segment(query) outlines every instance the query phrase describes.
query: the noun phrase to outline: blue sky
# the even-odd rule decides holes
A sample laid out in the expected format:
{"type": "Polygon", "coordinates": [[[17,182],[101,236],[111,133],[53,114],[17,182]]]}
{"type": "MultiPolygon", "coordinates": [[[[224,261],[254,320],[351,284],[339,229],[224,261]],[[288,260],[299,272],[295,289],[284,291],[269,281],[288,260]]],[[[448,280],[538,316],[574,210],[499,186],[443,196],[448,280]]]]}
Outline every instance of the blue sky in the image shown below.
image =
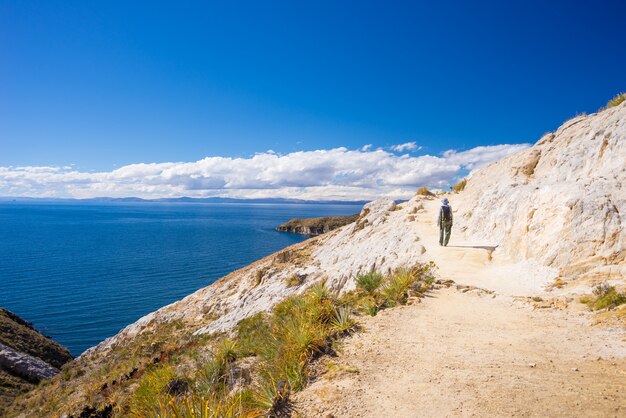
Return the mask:
{"type": "MultiPolygon", "coordinates": [[[[593,112],[626,87],[626,35],[623,30],[625,1],[415,2],[320,1],[312,2],[168,2],[0,1],[0,165],[6,172],[20,165],[76,173],[71,180],[91,172],[111,173],[118,168],[140,163],[197,162],[206,158],[225,157],[248,164],[253,155],[271,150],[279,154],[271,164],[287,164],[278,157],[343,147],[369,154],[381,148],[390,160],[407,152],[410,158],[433,156],[445,161],[442,152],[453,149],[457,154],[482,146],[530,143],[578,112],[593,112]],[[414,142],[399,153],[389,147],[414,142]]],[[[103,185],[97,193],[156,195],[188,194],[217,195],[233,182],[215,175],[212,161],[200,170],[204,179],[178,189],[164,190],[103,185]]],[[[16,184],[6,177],[0,184],[0,195],[89,195],[54,186],[60,179],[43,183],[16,184]]],[[[363,168],[344,169],[334,162],[332,174],[317,166],[302,183],[264,180],[268,188],[311,187],[317,174],[336,186],[363,168]]],[[[457,169],[429,178],[429,171],[407,180],[401,187],[414,187],[413,181],[437,185],[461,175],[476,161],[456,162],[457,169]]],[[[246,181],[236,196],[256,195],[259,186],[246,181]]],[[[502,149],[483,148],[494,157],[509,155],[502,149]]],[[[367,181],[388,182],[394,175],[367,177],[367,181]]],[[[298,169],[289,169],[287,175],[298,177],[298,169]]]]}

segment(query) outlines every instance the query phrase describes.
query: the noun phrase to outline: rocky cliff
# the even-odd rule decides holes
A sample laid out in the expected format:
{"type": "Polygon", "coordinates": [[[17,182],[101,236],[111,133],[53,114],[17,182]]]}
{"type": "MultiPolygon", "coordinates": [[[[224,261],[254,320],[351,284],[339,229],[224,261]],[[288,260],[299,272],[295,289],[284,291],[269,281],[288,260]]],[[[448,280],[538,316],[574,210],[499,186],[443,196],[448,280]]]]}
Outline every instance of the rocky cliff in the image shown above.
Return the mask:
{"type": "Polygon", "coordinates": [[[596,278],[622,278],[626,276],[626,154],[626,102],[618,106],[587,116],[576,117],[566,122],[555,132],[545,134],[532,148],[497,162],[475,173],[470,178],[458,206],[457,222],[467,234],[480,239],[488,239],[498,245],[496,255],[505,256],[517,261],[531,259],[559,270],[559,274],[565,279],[596,278]]]}
{"type": "Polygon", "coordinates": [[[308,235],[314,236],[329,232],[340,227],[347,225],[356,221],[359,216],[359,213],[354,215],[346,216],[334,216],[314,218],[303,218],[305,219],[296,218],[292,219],[276,228],[276,231],[308,235]]]}
{"type": "Polygon", "coordinates": [[[73,358],[66,349],[34,329],[30,324],[8,310],[0,308],[0,413],[18,395],[33,389],[38,382],[49,379],[55,376],[63,365],[73,358]]]}
{"type": "Polygon", "coordinates": [[[355,288],[357,274],[376,270],[384,273],[420,262],[439,261],[441,275],[455,280],[484,281],[488,277],[493,288],[511,296],[532,292],[547,292],[547,284],[562,275],[574,282],[587,276],[623,282],[625,246],[623,225],[626,211],[624,189],[626,162],[626,108],[625,104],[598,113],[569,120],[554,133],[547,134],[532,148],[491,165],[472,174],[464,192],[450,195],[456,222],[450,247],[438,247],[436,221],[438,202],[433,196],[418,196],[400,205],[389,199],[380,199],[366,205],[354,222],[283,250],[230,274],[213,284],[142,318],[84,354],[71,365],[67,378],[55,377],[53,383],[18,404],[15,411],[35,411],[41,416],[76,412],[91,405],[98,408],[123,403],[144,371],[175,358],[175,366],[181,373],[194,367],[198,359],[211,358],[211,336],[229,332],[244,319],[261,312],[323,280],[340,295],[355,288]]]}

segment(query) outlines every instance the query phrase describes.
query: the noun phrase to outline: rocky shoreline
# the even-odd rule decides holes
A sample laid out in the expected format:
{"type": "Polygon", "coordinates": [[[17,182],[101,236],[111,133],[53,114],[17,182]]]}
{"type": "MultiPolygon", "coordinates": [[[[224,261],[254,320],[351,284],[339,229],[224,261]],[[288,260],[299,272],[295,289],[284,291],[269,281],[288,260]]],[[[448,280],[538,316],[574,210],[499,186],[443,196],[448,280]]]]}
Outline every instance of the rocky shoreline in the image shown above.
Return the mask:
{"type": "Polygon", "coordinates": [[[313,218],[294,218],[274,229],[279,232],[285,232],[306,235],[320,235],[349,224],[355,222],[359,217],[358,213],[353,215],[345,216],[333,216],[313,218]]]}

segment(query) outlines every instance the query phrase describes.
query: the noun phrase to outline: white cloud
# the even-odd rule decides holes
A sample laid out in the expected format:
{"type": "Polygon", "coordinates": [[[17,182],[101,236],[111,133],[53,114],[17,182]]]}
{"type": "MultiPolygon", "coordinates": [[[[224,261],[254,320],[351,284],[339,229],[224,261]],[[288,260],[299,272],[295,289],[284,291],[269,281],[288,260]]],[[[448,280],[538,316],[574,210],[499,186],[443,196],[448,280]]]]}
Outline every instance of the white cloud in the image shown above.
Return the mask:
{"type": "Polygon", "coordinates": [[[448,150],[440,156],[423,155],[419,156],[399,155],[380,149],[373,150],[367,146],[357,150],[350,150],[344,147],[325,150],[302,151],[281,155],[271,151],[256,154],[248,158],[209,157],[193,162],[142,163],[126,165],[111,171],[97,172],[80,171],[73,166],[53,167],[34,166],[16,167],[0,167],[0,196],[67,197],[83,198],[100,196],[117,197],[134,196],[148,198],[189,196],[194,197],[212,197],[258,198],[275,197],[309,199],[367,200],[382,196],[397,198],[409,198],[416,188],[423,185],[434,188],[444,188],[458,175],[482,166],[528,147],[527,144],[477,147],[463,152],[448,150]]]}
{"type": "Polygon", "coordinates": [[[401,144],[394,145],[389,148],[393,151],[399,152],[412,151],[416,151],[421,149],[422,147],[418,146],[414,140],[413,142],[409,142],[401,144]]]}

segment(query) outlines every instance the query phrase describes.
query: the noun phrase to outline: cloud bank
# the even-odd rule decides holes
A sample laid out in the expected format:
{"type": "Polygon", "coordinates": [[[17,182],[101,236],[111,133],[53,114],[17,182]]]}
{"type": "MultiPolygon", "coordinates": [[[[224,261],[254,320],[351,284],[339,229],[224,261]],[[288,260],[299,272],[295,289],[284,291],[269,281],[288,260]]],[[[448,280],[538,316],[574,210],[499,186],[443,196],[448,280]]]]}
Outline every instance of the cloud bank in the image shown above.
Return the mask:
{"type": "MultiPolygon", "coordinates": [[[[149,198],[172,197],[293,198],[313,200],[366,200],[384,196],[398,199],[411,197],[416,188],[424,185],[433,188],[445,188],[460,175],[527,148],[528,144],[505,145],[483,146],[460,152],[449,150],[438,156],[424,155],[418,156],[400,155],[380,149],[372,150],[368,146],[355,151],[343,147],[324,150],[294,152],[282,155],[269,151],[245,158],[209,157],[193,162],[142,163],[127,165],[111,171],[99,172],[80,171],[68,166],[58,167],[32,166],[0,167],[0,196],[91,198],[89,197],[136,197],[149,198]]],[[[404,144],[403,150],[412,150],[411,145],[404,144]]]]}

